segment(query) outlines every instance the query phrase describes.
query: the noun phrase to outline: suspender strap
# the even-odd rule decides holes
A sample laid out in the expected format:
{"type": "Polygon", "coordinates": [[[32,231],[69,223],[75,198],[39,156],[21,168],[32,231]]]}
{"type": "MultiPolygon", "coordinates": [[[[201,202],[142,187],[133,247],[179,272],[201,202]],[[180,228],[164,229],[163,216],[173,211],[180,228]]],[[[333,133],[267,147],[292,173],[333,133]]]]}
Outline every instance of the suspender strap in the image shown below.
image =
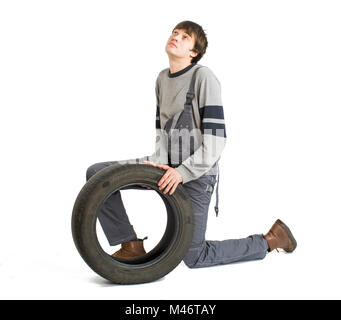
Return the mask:
{"type": "Polygon", "coordinates": [[[215,208],[216,216],[217,218],[219,210],[218,206],[219,198],[218,192],[219,184],[219,178],[220,174],[219,165],[218,168],[218,172],[217,177],[218,175],[216,190],[216,204],[214,208],[215,208]]]}
{"type": "Polygon", "coordinates": [[[203,67],[201,66],[194,70],[190,84],[189,89],[186,95],[186,99],[185,106],[188,105],[192,106],[192,100],[194,99],[195,95],[194,88],[196,77],[196,73],[198,70],[199,69],[203,67]]]}
{"type": "MultiPolygon", "coordinates": [[[[184,110],[189,111],[191,112],[192,108],[192,100],[194,99],[195,95],[194,89],[196,77],[196,73],[198,69],[199,69],[204,66],[200,66],[195,69],[192,75],[192,76],[188,92],[186,94],[186,101],[184,106],[184,110]]],[[[171,143],[172,142],[168,141],[168,162],[169,166],[173,167],[173,168],[177,166],[178,165],[172,165],[171,162],[171,143]]]]}

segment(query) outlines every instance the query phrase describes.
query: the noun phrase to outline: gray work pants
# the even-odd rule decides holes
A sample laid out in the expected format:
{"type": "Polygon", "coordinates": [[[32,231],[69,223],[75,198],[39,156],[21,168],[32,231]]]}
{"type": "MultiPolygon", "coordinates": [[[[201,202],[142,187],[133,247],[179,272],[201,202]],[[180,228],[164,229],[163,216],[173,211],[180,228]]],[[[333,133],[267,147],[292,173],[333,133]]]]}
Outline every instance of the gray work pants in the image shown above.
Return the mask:
{"type": "MultiPolygon", "coordinates": [[[[222,264],[226,264],[234,262],[261,259],[265,258],[268,248],[267,241],[259,234],[251,235],[247,238],[218,241],[205,240],[208,212],[210,202],[216,180],[215,175],[204,175],[183,185],[190,197],[194,211],[195,223],[194,233],[191,245],[186,255],[183,260],[188,267],[193,268],[205,267],[222,264]]],[[[120,191],[117,191],[108,198],[101,207],[98,218],[110,245],[113,246],[124,242],[133,240],[137,238],[135,231],[130,223],[122,200],[120,191]]],[[[114,163],[114,161],[97,163],[89,167],[86,174],[87,181],[93,175],[102,169],[114,163]]],[[[149,190],[140,186],[135,186],[128,189],[134,189],[149,190]]]]}

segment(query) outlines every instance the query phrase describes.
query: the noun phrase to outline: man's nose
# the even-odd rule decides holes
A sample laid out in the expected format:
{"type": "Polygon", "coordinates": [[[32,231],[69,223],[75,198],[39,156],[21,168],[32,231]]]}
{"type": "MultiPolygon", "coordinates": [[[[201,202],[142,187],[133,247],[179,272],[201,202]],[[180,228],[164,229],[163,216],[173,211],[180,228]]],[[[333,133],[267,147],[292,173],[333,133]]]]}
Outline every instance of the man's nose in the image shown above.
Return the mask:
{"type": "Polygon", "coordinates": [[[178,41],[181,39],[180,35],[175,35],[172,37],[172,41],[180,42],[178,41]]]}

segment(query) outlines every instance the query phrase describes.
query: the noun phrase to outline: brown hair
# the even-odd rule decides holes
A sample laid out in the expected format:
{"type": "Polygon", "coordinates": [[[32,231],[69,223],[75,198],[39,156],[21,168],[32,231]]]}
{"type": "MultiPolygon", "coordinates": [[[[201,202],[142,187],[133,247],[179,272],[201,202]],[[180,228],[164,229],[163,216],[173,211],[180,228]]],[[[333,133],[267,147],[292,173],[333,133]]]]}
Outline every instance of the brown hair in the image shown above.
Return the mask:
{"type": "Polygon", "coordinates": [[[197,63],[202,57],[205,54],[208,43],[206,35],[202,27],[199,25],[191,21],[182,21],[175,26],[173,30],[178,29],[182,29],[186,31],[190,36],[194,35],[195,39],[195,43],[193,48],[192,50],[198,53],[197,56],[192,58],[191,63],[197,63]]]}

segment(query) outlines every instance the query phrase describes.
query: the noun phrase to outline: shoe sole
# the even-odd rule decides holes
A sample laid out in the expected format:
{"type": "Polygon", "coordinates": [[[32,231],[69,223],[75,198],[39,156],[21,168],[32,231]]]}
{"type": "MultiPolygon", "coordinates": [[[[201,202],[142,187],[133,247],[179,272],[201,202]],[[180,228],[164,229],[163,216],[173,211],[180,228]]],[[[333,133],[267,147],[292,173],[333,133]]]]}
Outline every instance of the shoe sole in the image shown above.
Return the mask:
{"type": "Polygon", "coordinates": [[[297,246],[297,243],[288,226],[283,222],[279,219],[277,219],[276,223],[280,225],[286,232],[287,233],[289,238],[293,245],[293,249],[291,250],[287,250],[283,249],[287,252],[291,252],[295,250],[297,246]]]}

